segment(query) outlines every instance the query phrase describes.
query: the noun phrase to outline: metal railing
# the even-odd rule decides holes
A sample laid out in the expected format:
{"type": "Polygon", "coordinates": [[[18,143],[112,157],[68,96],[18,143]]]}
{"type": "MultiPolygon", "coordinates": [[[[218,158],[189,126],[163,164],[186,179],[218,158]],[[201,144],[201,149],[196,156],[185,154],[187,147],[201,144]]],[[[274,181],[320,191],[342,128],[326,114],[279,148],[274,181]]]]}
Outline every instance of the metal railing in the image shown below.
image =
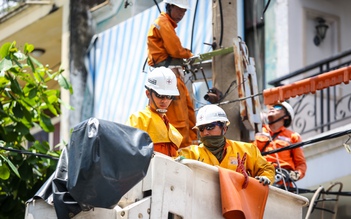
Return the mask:
{"type": "Polygon", "coordinates": [[[17,10],[20,6],[25,4],[26,1],[24,0],[4,0],[0,1],[0,19],[17,10]]]}
{"type": "MultiPolygon", "coordinates": [[[[292,126],[293,130],[301,134],[304,138],[311,137],[317,134],[351,123],[351,83],[333,86],[317,91],[313,94],[308,94],[289,99],[289,102],[295,110],[295,117],[292,126]]],[[[343,67],[351,65],[351,50],[347,50],[339,54],[320,61],[279,78],[275,79],[267,83],[275,87],[295,82],[303,79],[308,78],[327,72],[343,67]]]]}
{"type": "Polygon", "coordinates": [[[53,0],[0,0],[0,23],[1,23],[17,14],[22,11],[30,5],[47,5],[49,4],[55,6],[53,0]]]}

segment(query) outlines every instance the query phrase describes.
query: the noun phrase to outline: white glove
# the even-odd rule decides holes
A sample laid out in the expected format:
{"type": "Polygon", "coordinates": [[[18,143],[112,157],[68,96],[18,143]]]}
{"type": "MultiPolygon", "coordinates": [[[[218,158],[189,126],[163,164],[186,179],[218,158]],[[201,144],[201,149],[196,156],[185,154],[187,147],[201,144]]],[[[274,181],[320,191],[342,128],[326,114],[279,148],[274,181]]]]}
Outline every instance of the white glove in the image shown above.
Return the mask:
{"type": "Polygon", "coordinates": [[[194,61],[197,59],[200,59],[200,55],[195,55],[189,58],[194,61]]]}
{"type": "Polygon", "coordinates": [[[294,181],[300,180],[299,179],[301,175],[299,171],[290,171],[289,176],[290,174],[290,178],[294,181]]]}
{"type": "Polygon", "coordinates": [[[265,176],[256,176],[255,179],[260,180],[258,181],[264,185],[268,185],[272,182],[265,176]]]}

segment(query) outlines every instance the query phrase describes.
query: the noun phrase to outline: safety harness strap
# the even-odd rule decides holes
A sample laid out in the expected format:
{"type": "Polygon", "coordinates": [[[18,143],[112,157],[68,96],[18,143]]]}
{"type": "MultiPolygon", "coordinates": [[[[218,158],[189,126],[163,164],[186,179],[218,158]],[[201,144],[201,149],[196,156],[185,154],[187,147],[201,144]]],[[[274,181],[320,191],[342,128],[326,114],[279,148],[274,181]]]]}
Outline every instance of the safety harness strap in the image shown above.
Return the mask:
{"type": "Polygon", "coordinates": [[[281,131],[278,132],[273,134],[272,139],[266,142],[266,143],[262,149],[261,148],[261,152],[265,152],[264,151],[269,144],[271,142],[279,135],[281,131]]]}

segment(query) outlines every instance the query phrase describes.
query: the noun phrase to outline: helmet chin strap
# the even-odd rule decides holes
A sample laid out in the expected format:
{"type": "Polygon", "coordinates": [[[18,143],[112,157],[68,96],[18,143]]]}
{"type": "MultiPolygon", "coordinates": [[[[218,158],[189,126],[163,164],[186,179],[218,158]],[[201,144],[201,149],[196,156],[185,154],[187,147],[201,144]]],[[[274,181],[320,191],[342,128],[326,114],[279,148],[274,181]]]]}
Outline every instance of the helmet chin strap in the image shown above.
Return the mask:
{"type": "Polygon", "coordinates": [[[158,109],[158,107],[153,98],[152,93],[153,92],[155,91],[151,90],[150,91],[150,96],[152,101],[156,107],[156,110],[154,111],[161,113],[166,113],[167,111],[167,109],[158,109]]]}
{"type": "MultiPolygon", "coordinates": [[[[162,113],[166,113],[167,111],[167,109],[156,109],[156,111],[162,113]]],[[[155,105],[156,105],[156,104],[155,103],[155,105]]]]}
{"type": "Polygon", "coordinates": [[[283,116],[273,121],[267,123],[270,125],[275,123],[283,119],[285,119],[283,118],[287,115],[283,115],[283,116]]]}
{"type": "Polygon", "coordinates": [[[228,131],[228,127],[224,124],[221,131],[221,135],[225,136],[223,135],[225,135],[224,129],[226,126],[228,131]]]}

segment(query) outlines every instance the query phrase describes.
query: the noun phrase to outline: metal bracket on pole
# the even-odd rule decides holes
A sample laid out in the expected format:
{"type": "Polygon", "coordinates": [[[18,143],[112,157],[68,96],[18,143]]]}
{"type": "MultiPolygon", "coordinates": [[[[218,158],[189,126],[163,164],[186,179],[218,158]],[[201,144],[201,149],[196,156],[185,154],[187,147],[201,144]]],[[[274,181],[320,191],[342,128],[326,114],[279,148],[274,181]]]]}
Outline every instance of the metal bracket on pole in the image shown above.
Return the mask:
{"type": "Polygon", "coordinates": [[[243,123],[246,128],[250,133],[250,140],[254,140],[254,134],[260,131],[262,125],[260,113],[261,108],[260,103],[258,96],[254,95],[258,93],[258,87],[255,69],[254,62],[253,58],[249,57],[247,48],[245,42],[241,41],[241,39],[233,39],[234,49],[234,55],[235,67],[237,76],[238,92],[238,97],[244,99],[240,103],[240,113],[243,123]],[[246,98],[251,96],[251,98],[246,98]]]}
{"type": "Polygon", "coordinates": [[[228,54],[233,52],[233,47],[225,47],[227,48],[223,48],[219,49],[209,52],[197,55],[188,59],[188,63],[189,62],[193,64],[197,64],[207,60],[209,60],[215,56],[228,54]]]}
{"type": "Polygon", "coordinates": [[[223,48],[219,49],[209,52],[196,55],[188,59],[184,59],[184,61],[183,66],[185,67],[185,71],[189,73],[190,71],[195,77],[196,79],[195,73],[197,70],[192,69],[193,65],[197,65],[203,63],[201,62],[206,61],[211,59],[215,56],[228,54],[233,52],[233,47],[225,47],[227,48],[223,48]]]}

